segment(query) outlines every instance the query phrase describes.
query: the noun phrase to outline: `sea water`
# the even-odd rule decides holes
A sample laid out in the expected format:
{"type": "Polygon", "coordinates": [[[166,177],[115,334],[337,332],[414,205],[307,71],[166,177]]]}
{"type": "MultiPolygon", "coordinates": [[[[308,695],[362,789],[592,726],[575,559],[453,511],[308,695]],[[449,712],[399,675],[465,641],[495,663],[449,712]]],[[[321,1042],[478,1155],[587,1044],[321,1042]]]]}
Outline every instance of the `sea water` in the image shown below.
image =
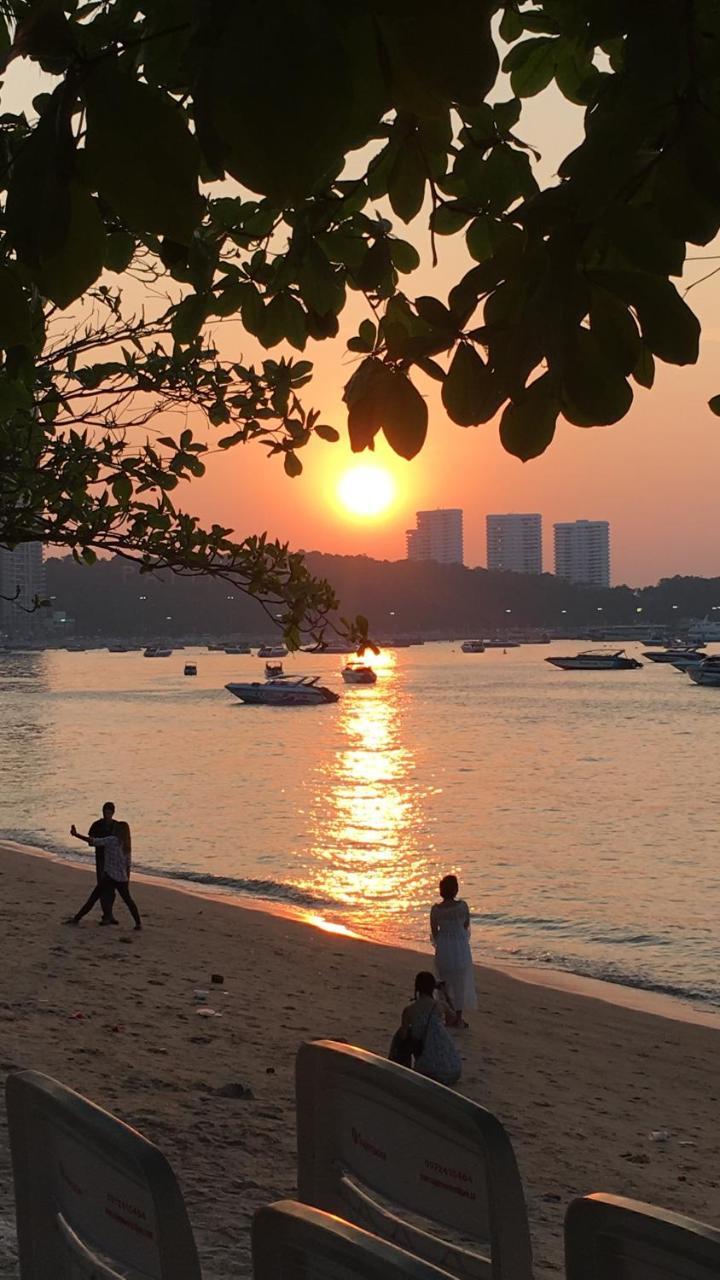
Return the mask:
{"type": "Polygon", "coordinates": [[[200,884],[216,891],[284,903],[321,923],[340,924],[384,942],[428,946],[428,912],[442,874],[455,871],[472,912],[472,946],[477,959],[546,966],[670,994],[705,1007],[720,1007],[720,815],[717,796],[720,690],[699,687],[670,667],[647,663],[637,672],[560,672],[542,661],[550,653],[574,653],[583,643],[558,642],[466,656],[457,644],[428,644],[382,654],[375,686],[343,686],[340,657],[301,654],[285,660],[285,671],[316,676],[342,694],[338,703],[314,707],[276,708],[242,705],[223,689],[227,681],[264,678],[260,659],[189,648],[152,661],[137,653],[51,651],[0,654],[0,835],[74,857],[80,847],[68,835],[72,821],[85,830],[108,798],[132,827],[135,868],[200,884]],[[197,678],[182,675],[186,660],[198,662],[197,678]]]}

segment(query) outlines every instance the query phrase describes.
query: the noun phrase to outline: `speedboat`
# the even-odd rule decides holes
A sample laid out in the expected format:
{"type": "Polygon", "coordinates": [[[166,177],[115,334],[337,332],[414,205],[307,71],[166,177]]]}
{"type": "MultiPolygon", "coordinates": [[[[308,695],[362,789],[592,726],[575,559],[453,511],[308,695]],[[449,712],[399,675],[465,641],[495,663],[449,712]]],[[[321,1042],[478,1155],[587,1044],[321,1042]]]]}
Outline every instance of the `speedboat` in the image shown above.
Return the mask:
{"type": "Polygon", "coordinates": [[[254,682],[230,683],[225,686],[228,691],[244,703],[280,706],[314,705],[339,701],[339,695],[328,688],[317,683],[319,677],[301,677],[294,679],[283,679],[269,680],[264,683],[254,682]]]}
{"type": "Polygon", "coordinates": [[[288,654],[288,649],[283,645],[264,644],[258,650],[258,657],[263,658],[285,658],[288,654]]]}
{"type": "Polygon", "coordinates": [[[304,652],[313,654],[342,655],[350,654],[356,651],[354,646],[348,642],[339,640],[323,642],[317,646],[310,646],[305,648],[304,652]]]}
{"type": "Polygon", "coordinates": [[[461,651],[468,654],[481,653],[485,652],[485,646],[482,640],[467,640],[461,644],[461,651]]]}
{"type": "Polygon", "coordinates": [[[275,661],[265,661],[265,673],[267,679],[278,678],[284,677],[283,662],[275,661]]]}
{"type": "Polygon", "coordinates": [[[373,668],[366,664],[361,662],[350,662],[342,669],[342,677],[346,684],[360,684],[367,685],[376,683],[377,679],[377,675],[373,668]]]}
{"type": "Polygon", "coordinates": [[[248,655],[252,653],[250,645],[243,643],[236,644],[224,647],[224,653],[235,656],[242,655],[248,655]]]}
{"type": "Polygon", "coordinates": [[[144,656],[147,658],[163,658],[171,656],[173,651],[169,648],[165,648],[155,645],[150,645],[144,651],[144,656]]]}
{"type": "Polygon", "coordinates": [[[627,656],[624,650],[588,650],[573,656],[567,656],[547,657],[545,661],[563,670],[619,670],[640,669],[643,664],[631,657],[627,656]]]}
{"type": "Polygon", "coordinates": [[[485,649],[501,648],[504,649],[520,647],[520,642],[513,640],[505,640],[494,638],[487,638],[482,640],[482,643],[485,649]]]}
{"type": "Polygon", "coordinates": [[[677,666],[681,664],[681,670],[685,666],[702,660],[703,655],[700,651],[704,646],[698,644],[665,649],[653,652],[645,651],[642,656],[656,663],[667,663],[677,666]]]}
{"type": "Polygon", "coordinates": [[[687,673],[692,681],[700,685],[720,687],[720,655],[713,655],[703,659],[700,663],[687,667],[687,673]]]}
{"type": "Polygon", "coordinates": [[[194,663],[185,663],[183,674],[186,676],[197,676],[197,665],[194,663]]]}
{"type": "Polygon", "coordinates": [[[121,645],[112,645],[108,647],[108,653],[126,653],[130,651],[127,646],[121,645]]]}
{"type": "Polygon", "coordinates": [[[706,660],[707,655],[700,651],[687,651],[689,652],[679,654],[671,664],[675,669],[683,673],[688,670],[699,665],[706,660]]]}

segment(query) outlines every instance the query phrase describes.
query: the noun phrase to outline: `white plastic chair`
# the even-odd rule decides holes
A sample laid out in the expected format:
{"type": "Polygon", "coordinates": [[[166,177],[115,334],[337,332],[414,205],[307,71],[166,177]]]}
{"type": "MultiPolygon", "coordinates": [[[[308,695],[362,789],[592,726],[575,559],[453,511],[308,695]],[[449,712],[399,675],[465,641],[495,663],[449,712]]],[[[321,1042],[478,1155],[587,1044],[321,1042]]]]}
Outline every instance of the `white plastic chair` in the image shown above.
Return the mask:
{"type": "Polygon", "coordinates": [[[32,1070],[9,1075],[6,1085],[6,1101],[14,1179],[21,1280],[201,1280],[199,1262],[183,1198],[170,1165],[158,1148],[119,1120],[55,1080],[32,1070]]]}
{"type": "Polygon", "coordinates": [[[296,1058],[296,1084],[299,1200],[349,1220],[446,1270],[454,1276],[492,1280],[532,1280],[532,1259],[525,1201],[512,1145],[501,1123],[489,1112],[454,1091],[366,1051],[330,1041],[303,1044],[296,1058]],[[425,1220],[422,1227],[409,1220],[409,1215],[425,1220]]]}
{"type": "Polygon", "coordinates": [[[253,1280],[451,1280],[447,1273],[383,1240],[334,1216],[293,1201],[283,1201],[261,1209],[255,1214],[252,1231],[253,1280]]]}
{"type": "Polygon", "coordinates": [[[717,1280],[720,1275],[720,1230],[684,1216],[635,1200],[600,1194],[596,1194],[573,1201],[567,1211],[565,1221],[566,1280],[717,1280]]]}

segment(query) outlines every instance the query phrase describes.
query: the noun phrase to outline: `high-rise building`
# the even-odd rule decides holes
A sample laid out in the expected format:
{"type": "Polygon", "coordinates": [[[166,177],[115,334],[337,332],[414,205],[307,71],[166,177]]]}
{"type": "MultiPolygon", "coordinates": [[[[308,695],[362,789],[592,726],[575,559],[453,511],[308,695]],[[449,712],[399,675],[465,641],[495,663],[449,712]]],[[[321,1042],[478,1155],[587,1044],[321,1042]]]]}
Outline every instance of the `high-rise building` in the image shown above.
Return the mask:
{"type": "Polygon", "coordinates": [[[445,564],[454,563],[463,564],[463,513],[461,509],[438,509],[429,511],[420,511],[416,513],[416,528],[406,531],[407,559],[415,561],[434,561],[445,564]]]}
{"type": "Polygon", "coordinates": [[[21,543],[12,550],[0,547],[0,614],[0,629],[10,635],[27,635],[37,628],[39,617],[37,613],[29,612],[36,597],[43,597],[45,589],[45,578],[42,543],[21,543]]]}
{"type": "Polygon", "coordinates": [[[610,586],[610,547],[609,522],[579,520],[574,522],[563,522],[554,524],[555,576],[576,584],[604,587],[610,586]]]}
{"type": "Polygon", "coordinates": [[[527,514],[489,514],[486,518],[487,552],[487,567],[491,570],[502,570],[528,574],[542,574],[542,518],[539,513],[527,514]]]}

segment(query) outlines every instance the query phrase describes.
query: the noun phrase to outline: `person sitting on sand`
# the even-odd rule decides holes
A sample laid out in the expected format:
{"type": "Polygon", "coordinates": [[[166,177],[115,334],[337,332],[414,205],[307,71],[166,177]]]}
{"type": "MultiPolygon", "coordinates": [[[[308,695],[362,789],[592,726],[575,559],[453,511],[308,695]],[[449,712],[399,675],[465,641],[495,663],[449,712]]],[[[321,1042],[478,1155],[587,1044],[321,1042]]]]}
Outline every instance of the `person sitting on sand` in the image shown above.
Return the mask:
{"type": "Polygon", "coordinates": [[[416,975],[414,1000],[402,1011],[401,1028],[414,1044],[414,1068],[421,1074],[444,1085],[454,1085],[460,1078],[462,1065],[460,1056],[453,1041],[444,1026],[441,1009],[434,997],[436,982],[433,973],[422,971],[416,975]]]}
{"type": "Polygon", "coordinates": [[[142,927],[140,913],[129,891],[129,880],[131,864],[131,852],[130,829],[126,822],[115,822],[113,834],[105,836],[86,837],[79,833],[73,823],[71,827],[71,835],[96,848],[101,848],[104,853],[104,868],[100,887],[103,910],[102,925],[112,923],[111,910],[112,901],[116,892],[126,904],[135,923],[135,929],[139,931],[142,927]]]}
{"type": "Polygon", "coordinates": [[[465,1029],[468,1025],[463,1019],[463,1010],[477,1008],[472,956],[469,940],[470,918],[467,903],[457,897],[459,889],[457,876],[446,874],[439,883],[441,902],[432,906],[430,917],[432,939],[435,947],[435,967],[439,978],[445,982],[447,992],[456,1011],[454,1026],[465,1029]]]}

